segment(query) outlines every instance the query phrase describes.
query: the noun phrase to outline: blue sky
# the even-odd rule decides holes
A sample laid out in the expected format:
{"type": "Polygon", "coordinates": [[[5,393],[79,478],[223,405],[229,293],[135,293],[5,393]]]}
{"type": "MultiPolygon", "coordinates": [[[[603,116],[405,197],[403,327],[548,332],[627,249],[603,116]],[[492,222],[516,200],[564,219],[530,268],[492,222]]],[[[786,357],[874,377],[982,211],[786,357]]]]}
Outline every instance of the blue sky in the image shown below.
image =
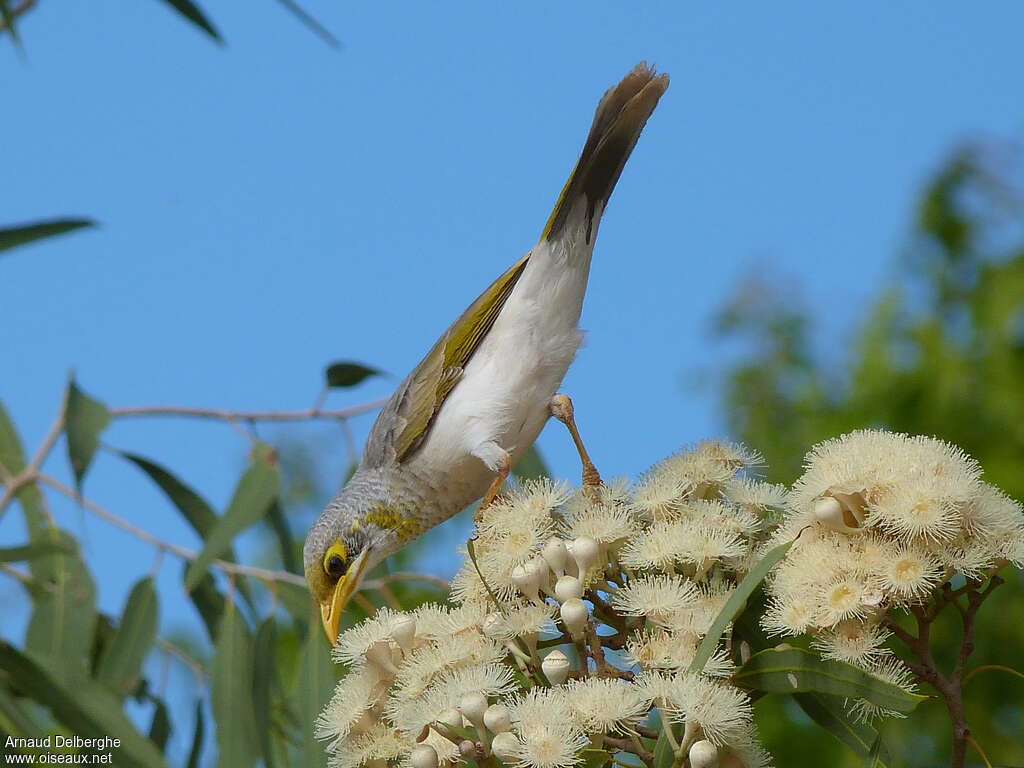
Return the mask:
{"type": "MultiPolygon", "coordinates": [[[[4,254],[0,262],[7,329],[0,361],[0,396],[32,447],[53,418],[68,368],[76,368],[82,387],[112,406],[166,403],[262,410],[306,407],[314,399],[325,363],[351,357],[403,376],[466,303],[534,242],[581,145],[600,94],[642,58],[671,74],[672,82],[624,174],[602,225],[583,321],[589,339],[566,380],[593,456],[605,475],[634,474],[683,444],[724,430],[713,387],[695,390],[688,382],[723,365],[724,353],[709,331],[710,318],[739,280],[754,271],[799,280],[802,295],[818,304],[825,331],[841,339],[893,268],[919,188],[955,143],[971,137],[1020,135],[1023,6],[1010,0],[975,6],[951,3],[331,3],[309,0],[308,8],[344,42],[342,51],[325,47],[271,0],[203,4],[228,41],[220,48],[157,2],[43,2],[23,19],[24,59],[0,41],[3,148],[0,224],[64,214],[94,216],[102,228],[4,254]]],[[[105,436],[109,444],[139,452],[170,466],[222,508],[232,489],[246,446],[218,424],[118,422],[105,436]]],[[[62,523],[84,536],[104,610],[118,610],[131,583],[153,565],[152,551],[63,505],[62,523]]],[[[197,541],[139,474],[104,456],[88,479],[88,495],[145,528],[186,546],[197,541]]],[[[194,620],[178,589],[179,567],[163,564],[164,628],[194,620]]],[[[578,470],[567,436],[550,427],[539,442],[557,475],[575,478],[578,470]]],[[[395,380],[376,380],[330,399],[337,407],[388,394],[395,380]]],[[[305,431],[320,440],[341,477],[343,457],[334,429],[305,431]]],[[[0,611],[23,617],[27,605],[13,587],[0,587],[0,611]]],[[[21,538],[17,514],[3,519],[0,543],[21,538]]],[[[20,634],[21,621],[5,622],[1,634],[20,634]]],[[[360,442],[371,418],[353,423],[360,442]]],[[[48,468],[65,476],[57,453],[48,468]]]]}

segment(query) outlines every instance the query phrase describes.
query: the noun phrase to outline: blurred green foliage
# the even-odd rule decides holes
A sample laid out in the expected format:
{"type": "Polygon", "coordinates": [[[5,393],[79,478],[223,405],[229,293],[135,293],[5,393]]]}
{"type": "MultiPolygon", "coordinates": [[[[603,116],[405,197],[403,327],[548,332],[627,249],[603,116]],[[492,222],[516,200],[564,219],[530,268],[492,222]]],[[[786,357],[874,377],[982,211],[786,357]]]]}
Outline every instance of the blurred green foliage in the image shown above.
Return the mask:
{"type": "MultiPolygon", "coordinates": [[[[875,427],[939,437],[962,447],[982,463],[987,479],[1017,499],[1024,499],[1024,227],[1024,202],[1009,171],[1011,154],[996,145],[957,148],[926,187],[913,214],[912,234],[895,279],[865,309],[863,320],[849,340],[822,339],[817,319],[851,294],[838,285],[827,295],[801,305],[792,288],[758,278],[746,282],[717,317],[716,330],[724,339],[742,343],[743,353],[725,372],[721,408],[733,435],[763,453],[769,480],[790,484],[800,475],[802,458],[813,443],[859,428],[875,427]]],[[[1024,765],[1024,681],[992,670],[973,678],[965,694],[971,731],[996,765],[1024,765]]],[[[758,706],[758,723],[780,766],[801,765],[813,754],[816,764],[855,766],[862,762],[818,729],[787,699],[768,696],[758,706]]],[[[978,615],[976,650],[970,665],[999,664],[1020,667],[1024,646],[1021,624],[1024,584],[1019,571],[1003,569],[1008,583],[995,592],[978,615]]],[[[888,723],[882,731],[893,756],[912,766],[949,763],[948,720],[943,704],[931,701],[905,720],[888,723]]],[[[960,640],[958,621],[946,615],[936,628],[937,656],[948,667],[960,640]]]]}

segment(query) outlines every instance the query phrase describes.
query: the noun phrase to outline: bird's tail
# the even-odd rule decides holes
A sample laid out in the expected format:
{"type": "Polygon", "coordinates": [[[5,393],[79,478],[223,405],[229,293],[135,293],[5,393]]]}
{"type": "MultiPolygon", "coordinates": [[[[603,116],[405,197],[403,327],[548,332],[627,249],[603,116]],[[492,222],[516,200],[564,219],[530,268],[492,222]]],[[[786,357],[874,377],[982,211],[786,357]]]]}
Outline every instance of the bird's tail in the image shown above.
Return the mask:
{"type": "Polygon", "coordinates": [[[606,92],[598,105],[590,131],[577,164],[562,191],[541,236],[541,240],[555,240],[562,234],[571,212],[582,199],[585,205],[585,227],[587,244],[592,242],[595,226],[646,123],[669,84],[668,74],[657,75],[653,68],[641,62],[617,84],[606,92]]]}

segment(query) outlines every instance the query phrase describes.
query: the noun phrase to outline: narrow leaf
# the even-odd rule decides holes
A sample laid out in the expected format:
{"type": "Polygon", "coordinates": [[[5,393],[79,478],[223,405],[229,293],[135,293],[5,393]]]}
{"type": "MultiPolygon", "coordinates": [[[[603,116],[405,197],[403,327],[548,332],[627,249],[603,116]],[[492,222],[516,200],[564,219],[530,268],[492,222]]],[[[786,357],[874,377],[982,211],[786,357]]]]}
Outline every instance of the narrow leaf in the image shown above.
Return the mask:
{"type": "MultiPolygon", "coordinates": [[[[216,526],[219,518],[212,508],[199,494],[164,467],[142,456],[125,452],[116,452],[142,470],[165,494],[199,536],[205,539],[216,526]]],[[[236,586],[250,606],[254,605],[251,591],[247,580],[243,577],[237,577],[236,586]]],[[[219,558],[231,562],[237,561],[233,548],[229,546],[219,558]]]]}
{"type": "Polygon", "coordinates": [[[96,223],[90,219],[78,218],[66,218],[64,219],[54,219],[34,222],[13,227],[0,229],[0,252],[46,238],[55,236],[83,228],[94,227],[96,223]]]}
{"type": "Polygon", "coordinates": [[[257,759],[252,696],[253,684],[253,652],[252,641],[247,624],[234,603],[229,601],[224,610],[215,646],[211,680],[211,694],[214,717],[217,725],[216,734],[218,753],[217,765],[233,768],[243,768],[254,765],[257,759]]]}
{"type": "Polygon", "coordinates": [[[172,732],[172,726],[168,709],[164,701],[158,698],[152,698],[155,707],[148,735],[149,740],[163,753],[166,748],[166,744],[172,732]]]}
{"type": "Polygon", "coordinates": [[[10,734],[22,738],[39,738],[44,736],[42,728],[36,721],[34,713],[9,691],[6,686],[0,685],[0,728],[10,734]]]}
{"type": "Polygon", "coordinates": [[[152,578],[146,577],[135,584],[129,595],[114,637],[106,646],[100,660],[96,678],[120,696],[127,695],[137,687],[140,678],[143,663],[156,638],[158,622],[158,601],[152,578]]]}
{"type": "Polygon", "coordinates": [[[306,641],[302,654],[302,662],[292,692],[300,722],[303,726],[299,742],[298,759],[290,764],[294,768],[323,768],[326,764],[326,754],[323,744],[315,739],[311,725],[330,698],[335,682],[335,671],[330,659],[330,651],[325,634],[321,631],[318,611],[314,609],[308,613],[309,620],[306,641]]]}
{"type": "Polygon", "coordinates": [[[698,673],[702,671],[706,663],[716,653],[721,638],[726,629],[742,612],[748,600],[770,571],[786,554],[793,542],[787,542],[772,549],[751,569],[734,591],[714,621],[701,643],[689,668],[689,672],[698,673]]]}
{"type": "MultiPolygon", "coordinates": [[[[0,403],[0,464],[10,476],[15,476],[25,469],[26,463],[20,439],[16,429],[3,406],[0,403]]],[[[37,539],[39,531],[49,527],[43,508],[43,497],[35,483],[28,483],[20,488],[15,497],[23,509],[27,528],[32,539],[37,539]]],[[[36,569],[32,566],[33,576],[36,569]]]]}
{"type": "MultiPolygon", "coordinates": [[[[196,587],[189,592],[190,597],[204,623],[211,642],[215,642],[217,635],[217,629],[220,624],[226,600],[217,588],[213,576],[207,572],[196,587]]],[[[185,564],[183,571],[183,580],[188,571],[188,564],[185,564]]]]}
{"type": "Polygon", "coordinates": [[[67,441],[68,458],[74,473],[77,488],[80,490],[82,482],[99,444],[99,435],[108,424],[110,419],[108,410],[103,404],[91,398],[82,391],[73,378],[68,386],[65,430],[67,441]]]}
{"type": "Polygon", "coordinates": [[[0,667],[18,689],[31,691],[33,700],[51,711],[54,718],[76,734],[85,737],[111,737],[121,739],[121,744],[117,751],[118,765],[124,768],[167,768],[158,749],[135,728],[125,715],[118,700],[101,686],[87,678],[67,686],[57,677],[50,674],[48,669],[6,642],[0,641],[0,667]]]}
{"type": "Polygon", "coordinates": [[[730,678],[738,686],[767,693],[787,694],[812,692],[848,698],[863,698],[878,706],[905,714],[910,712],[927,697],[908,692],[893,684],[845,662],[822,659],[808,651],[788,646],[781,646],[756,653],[730,678]]]}
{"type": "Polygon", "coordinates": [[[192,744],[186,768],[199,768],[200,760],[203,747],[205,732],[205,721],[203,711],[202,698],[196,700],[195,723],[192,744]]]}
{"type": "Polygon", "coordinates": [[[269,511],[269,518],[272,528],[277,539],[283,565],[286,570],[293,573],[301,573],[297,560],[295,543],[289,523],[280,502],[276,498],[269,511]]]}
{"type": "Polygon", "coordinates": [[[341,361],[330,364],[325,370],[326,386],[334,388],[349,388],[357,385],[369,377],[383,375],[383,371],[352,361],[341,361]]]}
{"type": "Polygon", "coordinates": [[[190,0],[163,0],[169,5],[190,22],[199,28],[220,44],[224,42],[219,32],[207,18],[200,8],[190,0]]]}
{"type": "Polygon", "coordinates": [[[584,748],[579,755],[582,760],[581,764],[582,768],[603,768],[611,762],[612,758],[612,754],[603,749],[589,748],[584,748]]]}
{"type": "MultiPolygon", "coordinates": [[[[866,757],[870,754],[872,746],[879,735],[875,728],[863,723],[854,721],[844,707],[844,700],[836,697],[811,693],[796,693],[793,697],[806,714],[816,723],[853,751],[858,757],[866,757]]],[[[882,766],[890,765],[890,758],[884,744],[881,744],[877,763],[882,766]]]]}
{"type": "Polygon", "coordinates": [[[30,560],[33,578],[39,588],[32,592],[33,610],[26,633],[25,650],[39,663],[44,665],[52,675],[69,682],[88,676],[90,644],[96,622],[96,599],[95,586],[88,569],[78,554],[74,538],[66,532],[47,525],[33,533],[33,543],[49,545],[60,551],[56,554],[44,555],[30,560]]]}
{"type": "Polygon", "coordinates": [[[865,761],[865,768],[882,768],[881,755],[882,743],[881,732],[877,733],[868,755],[865,761]]]}
{"type": "Polygon", "coordinates": [[[74,551],[61,542],[37,542],[39,543],[6,548],[0,548],[0,562],[18,562],[31,560],[35,558],[57,553],[69,554],[74,551]]]}
{"type": "Polygon", "coordinates": [[[255,447],[250,465],[241,478],[226,512],[217,522],[207,536],[198,558],[189,565],[185,580],[186,589],[191,590],[197,586],[213,561],[225,553],[236,535],[266,516],[277,497],[280,481],[276,458],[272,448],[262,444],[255,447]]]}
{"type": "Polygon", "coordinates": [[[298,18],[298,20],[330,46],[336,48],[340,47],[340,43],[335,36],[299,5],[293,0],[277,0],[289,11],[298,18]]]}
{"type": "Polygon", "coordinates": [[[671,723],[662,718],[661,725],[661,730],[655,745],[654,756],[654,764],[653,768],[671,768],[675,760],[675,755],[667,734],[667,729],[674,727],[671,723]]]}
{"type": "Polygon", "coordinates": [[[536,446],[531,446],[517,461],[513,468],[513,473],[521,480],[528,480],[551,476],[548,469],[536,446]]]}
{"type": "Polygon", "coordinates": [[[308,619],[312,605],[312,597],[308,589],[304,586],[281,581],[275,584],[274,588],[277,598],[289,614],[298,622],[304,622],[308,619]]]}
{"type": "Polygon", "coordinates": [[[276,677],[277,667],[275,655],[276,643],[276,625],[273,617],[269,617],[262,622],[257,631],[254,643],[253,691],[252,696],[256,730],[264,763],[266,768],[276,768],[271,739],[273,700],[276,687],[276,677]]]}

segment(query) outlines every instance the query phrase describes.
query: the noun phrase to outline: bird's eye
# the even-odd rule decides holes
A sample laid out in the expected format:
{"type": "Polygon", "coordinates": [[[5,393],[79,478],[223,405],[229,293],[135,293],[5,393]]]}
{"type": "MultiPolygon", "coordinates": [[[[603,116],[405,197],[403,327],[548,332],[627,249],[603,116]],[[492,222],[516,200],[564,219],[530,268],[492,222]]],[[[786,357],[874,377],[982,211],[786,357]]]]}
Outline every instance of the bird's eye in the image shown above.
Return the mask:
{"type": "Polygon", "coordinates": [[[328,557],[325,563],[325,569],[328,575],[334,579],[338,579],[342,577],[346,571],[344,561],[338,554],[333,554],[328,557]]]}

